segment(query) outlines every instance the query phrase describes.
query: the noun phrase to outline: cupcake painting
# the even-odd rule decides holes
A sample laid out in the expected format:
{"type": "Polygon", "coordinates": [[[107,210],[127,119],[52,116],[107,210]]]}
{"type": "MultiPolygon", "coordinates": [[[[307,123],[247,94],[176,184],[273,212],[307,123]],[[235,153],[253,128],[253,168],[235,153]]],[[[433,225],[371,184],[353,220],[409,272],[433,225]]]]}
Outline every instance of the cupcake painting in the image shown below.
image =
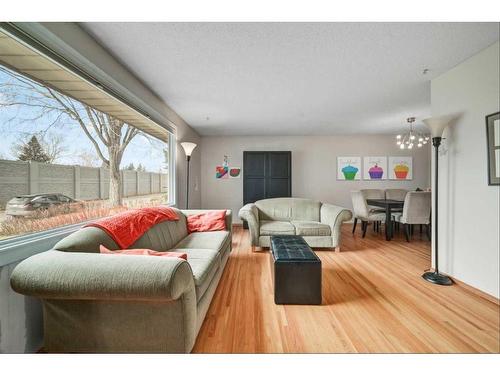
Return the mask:
{"type": "Polygon", "coordinates": [[[389,157],[389,167],[390,179],[395,180],[412,180],[412,157],[389,157]]]}
{"type": "Polygon", "coordinates": [[[337,180],[360,180],[361,161],[361,157],[338,157],[337,162],[337,180]]]}
{"type": "Polygon", "coordinates": [[[401,164],[397,164],[394,168],[394,172],[396,176],[397,179],[406,179],[409,171],[409,167],[407,165],[401,164]]]}
{"type": "Polygon", "coordinates": [[[363,172],[363,179],[368,180],[383,180],[387,179],[387,157],[383,156],[379,157],[364,157],[363,172]]]}
{"type": "Polygon", "coordinates": [[[342,172],[346,180],[354,180],[359,169],[351,165],[348,165],[342,168],[342,172]]]}

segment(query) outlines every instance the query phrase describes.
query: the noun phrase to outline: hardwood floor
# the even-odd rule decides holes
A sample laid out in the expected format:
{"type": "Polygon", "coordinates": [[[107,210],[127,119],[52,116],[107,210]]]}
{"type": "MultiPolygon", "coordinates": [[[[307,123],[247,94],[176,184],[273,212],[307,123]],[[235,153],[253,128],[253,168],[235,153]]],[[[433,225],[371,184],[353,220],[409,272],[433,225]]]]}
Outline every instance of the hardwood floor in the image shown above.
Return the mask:
{"type": "Polygon", "coordinates": [[[236,226],[233,239],[233,250],[199,335],[193,353],[298,353],[323,352],[338,353],[451,352],[471,353],[480,352],[500,352],[500,307],[477,291],[459,284],[447,287],[428,284],[420,276],[430,265],[430,243],[416,231],[412,242],[406,243],[401,231],[391,242],[385,242],[383,234],[376,234],[369,228],[366,238],[362,240],[360,229],[352,236],[350,224],[342,228],[342,251],[338,253],[328,250],[316,251],[322,262],[323,303],[319,306],[274,305],[270,255],[268,251],[252,252],[248,232],[236,226]]]}

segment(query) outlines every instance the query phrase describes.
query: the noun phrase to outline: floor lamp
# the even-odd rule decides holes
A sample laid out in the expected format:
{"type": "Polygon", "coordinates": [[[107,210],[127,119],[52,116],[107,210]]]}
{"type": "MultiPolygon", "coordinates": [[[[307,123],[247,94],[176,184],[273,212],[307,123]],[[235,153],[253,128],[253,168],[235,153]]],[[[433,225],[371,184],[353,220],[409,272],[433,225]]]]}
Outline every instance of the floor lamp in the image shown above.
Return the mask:
{"type": "Polygon", "coordinates": [[[434,271],[425,272],[422,276],[425,280],[438,285],[452,285],[453,283],[451,278],[443,274],[439,273],[438,260],[438,236],[439,232],[438,227],[438,179],[439,173],[438,168],[439,148],[444,130],[453,119],[453,116],[444,116],[440,117],[436,117],[427,119],[422,121],[429,127],[431,132],[432,142],[434,149],[435,170],[434,181],[434,197],[435,201],[434,214],[434,229],[433,233],[435,254],[434,255],[434,271]]]}
{"type": "Polygon", "coordinates": [[[186,209],[190,208],[189,207],[189,178],[190,164],[190,160],[193,150],[196,148],[197,144],[190,142],[182,142],[181,145],[183,148],[186,156],[187,164],[187,173],[186,194],[186,209]]]}

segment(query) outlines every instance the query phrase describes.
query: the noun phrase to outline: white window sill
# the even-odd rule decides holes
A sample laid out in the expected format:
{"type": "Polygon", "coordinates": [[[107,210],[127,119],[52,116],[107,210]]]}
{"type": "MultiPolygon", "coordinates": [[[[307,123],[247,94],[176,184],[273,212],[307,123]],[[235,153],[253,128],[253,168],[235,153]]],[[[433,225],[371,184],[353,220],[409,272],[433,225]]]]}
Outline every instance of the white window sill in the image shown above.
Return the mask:
{"type": "Polygon", "coordinates": [[[91,221],[86,221],[81,223],[64,226],[44,231],[18,236],[0,241],[0,267],[9,264],[14,263],[27,258],[33,255],[49,250],[59,241],[63,238],[79,229],[84,225],[91,221]]]}

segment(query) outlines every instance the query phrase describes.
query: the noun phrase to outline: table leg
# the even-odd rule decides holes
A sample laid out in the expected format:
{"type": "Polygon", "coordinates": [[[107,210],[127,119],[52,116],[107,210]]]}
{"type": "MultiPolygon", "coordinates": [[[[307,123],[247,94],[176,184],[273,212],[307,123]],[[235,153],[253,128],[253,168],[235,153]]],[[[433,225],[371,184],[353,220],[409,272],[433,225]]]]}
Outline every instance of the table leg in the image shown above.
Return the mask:
{"type": "Polygon", "coordinates": [[[386,233],[386,240],[389,241],[392,239],[392,219],[391,208],[392,207],[388,206],[386,208],[386,221],[385,225],[386,233]]]}

